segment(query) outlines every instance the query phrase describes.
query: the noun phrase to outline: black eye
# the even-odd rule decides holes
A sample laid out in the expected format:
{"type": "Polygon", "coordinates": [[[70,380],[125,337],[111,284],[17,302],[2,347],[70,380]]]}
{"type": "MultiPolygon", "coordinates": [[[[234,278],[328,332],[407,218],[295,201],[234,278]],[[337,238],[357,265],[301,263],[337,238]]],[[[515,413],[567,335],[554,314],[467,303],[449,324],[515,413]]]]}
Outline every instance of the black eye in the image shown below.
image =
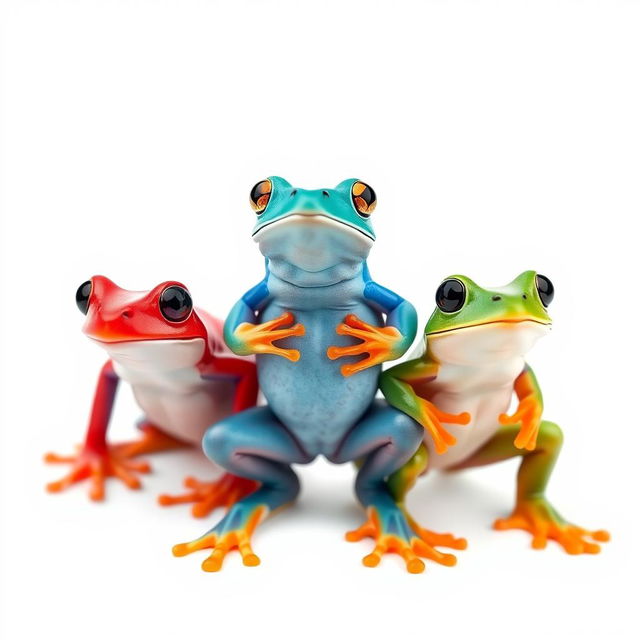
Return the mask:
{"type": "Polygon", "coordinates": [[[460,310],[464,305],[466,297],[466,290],[465,286],[460,280],[454,279],[447,279],[441,283],[436,293],[436,302],[438,307],[443,311],[448,313],[452,313],[460,310]]]}
{"type": "Polygon", "coordinates": [[[250,195],[250,203],[254,211],[259,215],[265,210],[270,199],[272,188],[271,181],[267,179],[259,182],[252,188],[250,195]]]}
{"type": "Polygon", "coordinates": [[[546,276],[537,273],[536,278],[536,287],[541,301],[544,307],[548,307],[552,301],[554,297],[554,287],[552,283],[546,276]]]}
{"type": "Polygon", "coordinates": [[[88,311],[89,303],[92,287],[92,281],[87,281],[80,285],[76,292],[76,303],[79,309],[82,313],[86,315],[88,311]]]}
{"type": "Polygon", "coordinates": [[[159,300],[159,306],[162,314],[169,322],[182,322],[188,318],[192,310],[193,306],[191,297],[188,291],[181,286],[173,285],[166,288],[161,294],[159,300]]]}
{"type": "Polygon", "coordinates": [[[363,217],[369,217],[376,207],[377,201],[376,195],[373,189],[365,183],[357,181],[352,185],[352,197],[353,203],[358,213],[363,217]]]}

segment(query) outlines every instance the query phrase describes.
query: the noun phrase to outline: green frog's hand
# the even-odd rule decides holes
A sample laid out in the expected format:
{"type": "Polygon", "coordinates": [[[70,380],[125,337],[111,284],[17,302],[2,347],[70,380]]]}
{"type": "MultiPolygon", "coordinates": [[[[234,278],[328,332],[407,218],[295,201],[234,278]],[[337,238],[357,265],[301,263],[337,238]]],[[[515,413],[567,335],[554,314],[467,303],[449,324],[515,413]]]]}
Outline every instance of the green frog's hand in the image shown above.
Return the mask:
{"type": "Polygon", "coordinates": [[[425,428],[433,440],[436,452],[442,454],[447,451],[450,446],[454,445],[457,441],[455,437],[443,426],[443,423],[466,425],[470,422],[470,415],[467,411],[459,414],[449,414],[438,409],[434,404],[423,398],[418,398],[418,415],[420,424],[425,428]]]}
{"type": "Polygon", "coordinates": [[[499,417],[500,424],[504,426],[521,424],[520,430],[514,441],[514,445],[520,449],[525,449],[531,451],[535,449],[542,415],[542,405],[535,396],[531,395],[525,397],[520,400],[517,410],[513,415],[501,414],[499,417]]]}
{"type": "Polygon", "coordinates": [[[343,376],[347,377],[368,368],[401,356],[399,349],[403,341],[403,337],[399,330],[393,326],[381,327],[372,325],[360,319],[354,314],[350,314],[345,317],[345,321],[337,326],[336,333],[340,335],[355,337],[361,340],[360,344],[345,346],[330,346],[327,350],[327,356],[332,360],[349,356],[367,355],[367,357],[355,363],[341,365],[341,372],[343,376]]]}
{"type": "Polygon", "coordinates": [[[300,322],[286,328],[282,328],[295,322],[294,316],[291,312],[287,311],[279,316],[262,324],[242,323],[235,329],[234,336],[240,345],[237,352],[244,355],[255,354],[271,354],[281,356],[293,362],[298,362],[301,353],[295,349],[285,349],[272,345],[274,341],[296,336],[305,336],[305,328],[300,322]]]}

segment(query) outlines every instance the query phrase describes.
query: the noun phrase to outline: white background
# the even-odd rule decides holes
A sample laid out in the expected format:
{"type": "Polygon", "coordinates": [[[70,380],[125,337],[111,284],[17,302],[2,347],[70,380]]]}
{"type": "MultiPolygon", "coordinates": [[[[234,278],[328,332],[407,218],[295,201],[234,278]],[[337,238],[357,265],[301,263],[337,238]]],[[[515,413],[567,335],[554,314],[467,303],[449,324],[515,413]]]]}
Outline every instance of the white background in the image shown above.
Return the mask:
{"type": "MultiPolygon", "coordinates": [[[[1,233],[0,634],[4,638],[81,638],[392,637],[637,637],[638,548],[638,233],[640,149],[640,5],[631,1],[278,2],[22,0],[2,3],[0,104],[1,233]],[[374,571],[359,564],[371,543],[347,544],[342,535],[363,517],[352,495],[353,469],[320,461],[300,470],[304,487],[298,505],[266,522],[253,539],[263,565],[246,569],[233,554],[220,574],[205,574],[198,568],[204,555],[174,559],[170,546],[199,535],[216,520],[194,521],[185,508],[159,509],[155,495],[177,490],[187,472],[206,478],[211,466],[196,453],[158,456],[141,492],[128,492],[112,480],[105,505],[89,504],[84,486],[52,497],[42,487],[65,470],[41,463],[43,451],[67,452],[81,439],[102,354],[82,336],[73,292],[82,281],[99,272],[130,289],[147,289],[168,278],[187,283],[197,304],[223,317],[238,297],[262,277],[262,258],[249,237],[254,218],[246,200],[252,184],[275,173],[304,188],[332,187],[346,177],[361,177],[377,190],[379,202],[374,221],[379,238],[369,261],[375,279],[413,300],[425,320],[441,277],[460,271],[484,285],[504,284],[524,269],[537,269],[555,282],[554,331],[537,346],[530,358],[545,392],[547,417],[562,424],[567,439],[548,494],[564,515],[582,526],[610,528],[614,539],[599,556],[570,557],[554,546],[536,553],[523,532],[492,532],[491,522],[511,509],[516,463],[420,482],[409,503],[423,525],[469,537],[455,569],[430,564],[423,575],[406,575],[400,559],[390,556],[374,571]]],[[[132,437],[138,411],[124,388],[112,423],[115,437],[132,437]]]]}

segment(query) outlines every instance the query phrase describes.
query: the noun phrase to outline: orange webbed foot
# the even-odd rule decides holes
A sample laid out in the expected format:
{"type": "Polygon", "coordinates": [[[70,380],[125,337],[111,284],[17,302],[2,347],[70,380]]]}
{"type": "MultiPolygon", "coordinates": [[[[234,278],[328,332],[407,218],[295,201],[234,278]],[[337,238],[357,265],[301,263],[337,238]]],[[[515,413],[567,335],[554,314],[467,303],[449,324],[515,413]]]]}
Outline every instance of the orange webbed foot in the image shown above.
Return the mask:
{"type": "Polygon", "coordinates": [[[466,540],[458,539],[450,534],[438,534],[416,526],[407,521],[401,511],[391,514],[391,518],[395,521],[392,527],[383,526],[380,515],[375,507],[370,507],[367,512],[367,520],[358,529],[346,533],[346,541],[355,542],[368,538],[374,538],[375,546],[372,552],[363,558],[362,563],[368,567],[377,567],[385,553],[394,553],[403,558],[408,573],[422,573],[425,569],[425,564],[421,558],[428,559],[445,566],[454,566],[458,560],[454,555],[438,551],[434,546],[442,546],[460,549],[466,548],[466,540]],[[395,533],[388,533],[391,529],[395,533]]]}
{"type": "Polygon", "coordinates": [[[179,440],[164,432],[150,423],[144,423],[138,427],[142,435],[140,439],[134,441],[118,443],[112,445],[112,449],[120,455],[127,458],[132,458],[140,455],[144,455],[179,449],[192,446],[192,445],[186,442],[179,440]]]}
{"type": "Polygon", "coordinates": [[[345,318],[343,323],[338,325],[336,329],[336,334],[358,338],[361,342],[355,345],[343,346],[330,346],[327,350],[327,357],[332,360],[348,356],[368,355],[367,357],[355,363],[341,365],[341,374],[346,377],[368,368],[399,357],[398,347],[403,337],[399,330],[394,327],[379,327],[368,323],[360,319],[354,314],[348,314],[345,318]]]}
{"type": "Polygon", "coordinates": [[[293,362],[298,362],[301,353],[295,349],[285,349],[272,345],[274,341],[296,336],[305,336],[305,327],[300,323],[287,327],[296,321],[293,313],[286,311],[279,316],[269,321],[260,324],[242,323],[236,328],[235,335],[246,354],[271,354],[283,357],[293,362]]]}
{"type": "Polygon", "coordinates": [[[159,504],[163,506],[192,503],[192,516],[199,518],[205,517],[218,507],[229,508],[238,501],[255,491],[259,487],[258,483],[252,480],[232,475],[227,473],[217,480],[209,482],[203,482],[191,477],[185,478],[184,485],[191,491],[175,496],[163,494],[158,497],[159,504]]]}
{"type": "Polygon", "coordinates": [[[96,451],[88,447],[79,448],[77,455],[63,456],[53,453],[47,453],[44,457],[45,462],[59,464],[71,464],[71,470],[64,477],[57,481],[49,483],[46,487],[49,492],[60,492],[77,483],[89,478],[89,497],[95,501],[103,501],[105,494],[105,482],[108,477],[116,477],[130,489],[139,489],[141,484],[137,474],[149,473],[152,467],[146,462],[132,460],[118,452],[115,447],[108,445],[104,451],[96,451]]]}
{"type": "Polygon", "coordinates": [[[264,504],[252,507],[236,505],[236,513],[228,513],[218,525],[205,535],[191,542],[177,544],[172,548],[173,556],[182,557],[200,550],[211,549],[211,553],[201,565],[203,570],[207,572],[216,572],[221,569],[225,558],[230,551],[236,549],[240,552],[244,566],[256,566],[260,564],[260,559],[253,551],[250,540],[253,533],[258,524],[268,515],[268,509],[264,504]]]}
{"type": "Polygon", "coordinates": [[[496,520],[493,527],[497,530],[519,529],[529,532],[532,536],[531,546],[535,549],[545,549],[549,540],[554,540],[568,553],[572,555],[587,554],[597,554],[602,549],[598,543],[609,542],[610,534],[604,530],[587,530],[564,521],[550,504],[544,499],[522,500],[517,504],[513,512],[509,517],[496,520]]]}

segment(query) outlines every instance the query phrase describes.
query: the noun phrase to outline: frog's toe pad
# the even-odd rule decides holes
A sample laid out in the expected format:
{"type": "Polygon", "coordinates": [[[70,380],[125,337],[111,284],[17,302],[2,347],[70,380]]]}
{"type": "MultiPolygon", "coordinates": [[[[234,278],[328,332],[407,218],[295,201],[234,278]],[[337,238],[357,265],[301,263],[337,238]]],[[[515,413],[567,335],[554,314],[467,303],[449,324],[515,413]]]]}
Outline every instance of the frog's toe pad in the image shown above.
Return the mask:
{"type": "MultiPolygon", "coordinates": [[[[421,558],[425,558],[446,566],[454,566],[458,559],[452,554],[442,553],[437,550],[424,538],[413,537],[407,539],[392,533],[383,532],[378,518],[374,510],[370,510],[367,521],[357,529],[349,532],[345,536],[348,542],[357,542],[367,538],[374,538],[375,546],[372,552],[363,558],[362,563],[368,567],[375,567],[379,565],[383,555],[393,553],[402,557],[405,562],[406,568],[409,573],[422,573],[425,569],[425,564],[421,558]]],[[[440,539],[450,537],[455,540],[450,534],[431,534],[439,537],[437,544],[444,544],[440,539]]]]}
{"type": "Polygon", "coordinates": [[[548,517],[546,513],[527,508],[516,508],[513,514],[507,518],[499,519],[494,522],[494,528],[501,531],[516,529],[525,531],[531,534],[532,538],[531,544],[532,548],[539,550],[546,548],[549,540],[556,541],[569,555],[598,554],[601,550],[600,543],[610,541],[609,532],[602,530],[590,531],[577,526],[548,517]]]}

